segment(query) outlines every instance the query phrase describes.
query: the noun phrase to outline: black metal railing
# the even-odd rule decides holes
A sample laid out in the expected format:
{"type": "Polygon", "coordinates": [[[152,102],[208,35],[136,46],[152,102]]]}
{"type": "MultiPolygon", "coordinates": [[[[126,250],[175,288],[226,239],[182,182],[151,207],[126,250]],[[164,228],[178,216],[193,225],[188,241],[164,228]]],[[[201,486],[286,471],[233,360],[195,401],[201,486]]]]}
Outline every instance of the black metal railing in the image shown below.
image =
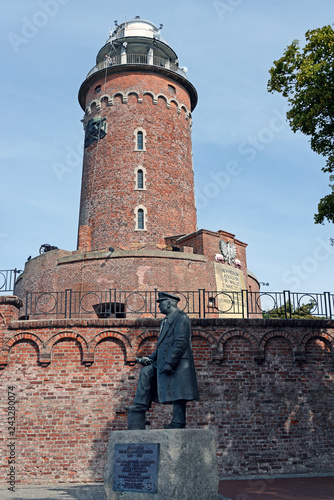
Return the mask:
{"type": "MultiPolygon", "coordinates": [[[[203,318],[226,318],[230,317],[243,318],[278,318],[293,319],[297,318],[312,319],[318,318],[334,319],[334,295],[328,292],[320,293],[299,293],[287,291],[279,292],[221,291],[208,291],[204,289],[193,291],[169,291],[180,297],[179,308],[192,317],[203,318]]],[[[21,319],[32,319],[37,317],[74,318],[83,317],[102,318],[158,317],[160,313],[156,301],[158,294],[158,290],[150,291],[123,291],[112,289],[105,291],[88,291],[82,292],[69,289],[61,292],[26,292],[23,309],[21,313],[21,319]]]]}
{"type": "Polygon", "coordinates": [[[13,292],[17,276],[23,271],[18,270],[17,268],[10,270],[0,270],[0,292],[13,292]]]}
{"type": "Polygon", "coordinates": [[[128,53],[123,57],[120,55],[114,55],[107,59],[99,63],[92,68],[87,75],[86,79],[96,72],[107,68],[111,66],[116,66],[126,64],[140,64],[157,66],[166,68],[181,74],[185,76],[183,69],[179,68],[178,65],[172,62],[168,59],[162,58],[154,55],[152,59],[146,54],[132,54],[128,53]]]}

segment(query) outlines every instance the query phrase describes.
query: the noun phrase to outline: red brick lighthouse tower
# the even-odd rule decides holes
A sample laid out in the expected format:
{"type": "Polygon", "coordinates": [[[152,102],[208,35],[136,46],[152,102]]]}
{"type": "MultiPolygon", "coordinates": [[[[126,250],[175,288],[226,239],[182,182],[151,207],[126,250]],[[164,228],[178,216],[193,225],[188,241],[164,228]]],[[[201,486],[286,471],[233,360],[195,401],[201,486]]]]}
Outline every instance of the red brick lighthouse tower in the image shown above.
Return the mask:
{"type": "MultiPolygon", "coordinates": [[[[233,292],[260,289],[257,280],[247,269],[246,244],[236,239],[232,233],[197,229],[191,139],[192,112],[197,104],[197,91],[186,77],[186,69],[179,66],[177,55],[161,36],[159,27],[138,17],[116,27],[103,47],[99,50],[94,68],[89,72],[79,91],[79,101],[84,113],[85,140],[77,251],[55,249],[42,254],[26,263],[24,272],[17,281],[15,293],[29,305],[41,295],[50,302],[49,310],[64,313],[53,293],[58,291],[67,308],[71,303],[71,316],[75,315],[74,310],[95,315],[91,304],[83,307],[81,298],[87,292],[94,305],[102,291],[113,291],[114,298],[124,291],[152,291],[157,289],[171,291],[227,290],[233,292]]],[[[122,304],[122,313],[127,314],[128,301],[122,297],[114,301],[122,304]]],[[[230,303],[218,307],[225,314],[231,307],[230,303]]]]}
{"type": "Polygon", "coordinates": [[[97,250],[110,247],[117,249],[131,248],[145,244],[163,244],[167,236],[187,234],[197,231],[192,160],[191,129],[191,113],[197,102],[197,92],[178,64],[177,55],[163,39],[157,26],[138,17],[118,26],[98,53],[95,67],[90,71],[79,92],[79,101],[84,111],[85,141],[78,243],[78,250],[97,250]]]}

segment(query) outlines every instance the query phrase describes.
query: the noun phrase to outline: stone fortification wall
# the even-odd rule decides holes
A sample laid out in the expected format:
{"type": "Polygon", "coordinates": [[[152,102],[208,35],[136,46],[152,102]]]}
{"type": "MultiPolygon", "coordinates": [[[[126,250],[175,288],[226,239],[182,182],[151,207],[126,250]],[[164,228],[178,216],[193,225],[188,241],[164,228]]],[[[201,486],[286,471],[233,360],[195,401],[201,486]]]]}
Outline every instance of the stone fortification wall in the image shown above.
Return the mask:
{"type": "MultiPolygon", "coordinates": [[[[333,440],[334,376],[333,354],[334,344],[334,323],[328,321],[286,320],[192,319],[193,347],[202,401],[188,404],[188,429],[212,428],[217,436],[219,469],[221,477],[262,474],[332,472],[334,464],[333,440]]],[[[1,338],[1,424],[0,441],[4,451],[11,438],[6,420],[8,406],[7,387],[15,394],[16,480],[25,483],[101,481],[109,432],[126,428],[126,409],[134,395],[140,369],[132,363],[137,355],[152,352],[158,336],[160,320],[156,319],[118,320],[66,320],[16,321],[12,314],[0,324],[1,338]]],[[[154,405],[148,417],[153,429],[160,427],[170,419],[170,406],[154,405]]],[[[5,484],[8,471],[8,452],[3,454],[0,468],[1,482],[5,484]]],[[[12,307],[2,301],[0,308],[12,307]]]]}

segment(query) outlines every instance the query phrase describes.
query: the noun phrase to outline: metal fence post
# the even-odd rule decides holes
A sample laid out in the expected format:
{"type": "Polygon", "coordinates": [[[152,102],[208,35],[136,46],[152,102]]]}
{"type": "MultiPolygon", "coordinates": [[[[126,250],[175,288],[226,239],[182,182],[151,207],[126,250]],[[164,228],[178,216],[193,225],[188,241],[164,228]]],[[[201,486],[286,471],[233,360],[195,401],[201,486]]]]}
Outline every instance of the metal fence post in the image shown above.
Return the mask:
{"type": "Polygon", "coordinates": [[[326,315],[326,318],[332,319],[331,303],[330,298],[330,292],[324,292],[324,299],[326,315]]]}
{"type": "Polygon", "coordinates": [[[28,318],[28,296],[29,292],[27,290],[26,293],[26,297],[25,312],[25,320],[29,319],[28,318]]]}
{"type": "Polygon", "coordinates": [[[112,289],[109,289],[109,317],[111,317],[112,310],[111,307],[111,299],[112,289]]]}
{"type": "Polygon", "coordinates": [[[13,292],[15,287],[17,275],[21,273],[20,272],[16,267],[14,270],[14,277],[13,286],[12,284],[13,292]]]}
{"type": "Polygon", "coordinates": [[[64,317],[66,320],[67,316],[67,293],[68,289],[65,289],[65,304],[64,308],[65,306],[64,317]]]}
{"type": "MultiPolygon", "coordinates": [[[[116,289],[113,289],[114,293],[114,316],[116,319],[116,315],[117,301],[117,293],[116,289]]],[[[125,310],[125,307],[124,308],[125,310]]]]}
{"type": "Polygon", "coordinates": [[[203,318],[207,317],[206,316],[206,300],[205,296],[206,292],[205,289],[200,289],[202,290],[203,298],[203,318]]]}
{"type": "Polygon", "coordinates": [[[241,296],[242,310],[242,317],[245,318],[245,305],[246,307],[246,318],[250,317],[249,316],[248,298],[248,291],[249,290],[245,289],[241,291],[242,298],[241,296]],[[245,301],[244,298],[244,297],[246,297],[245,301]]]}
{"type": "Polygon", "coordinates": [[[72,310],[72,289],[69,289],[70,294],[69,307],[69,317],[71,320],[72,310]]]}
{"type": "Polygon", "coordinates": [[[283,293],[284,307],[285,315],[285,319],[288,319],[288,316],[291,320],[292,315],[292,311],[291,296],[290,291],[284,290],[283,293]],[[287,295],[288,299],[286,301],[286,297],[287,295]],[[288,311],[287,308],[287,303],[288,305],[288,311]]]}
{"type": "Polygon", "coordinates": [[[156,307],[157,301],[156,303],[157,297],[157,288],[155,288],[154,293],[154,316],[156,319],[157,315],[157,305],[156,307]]]}

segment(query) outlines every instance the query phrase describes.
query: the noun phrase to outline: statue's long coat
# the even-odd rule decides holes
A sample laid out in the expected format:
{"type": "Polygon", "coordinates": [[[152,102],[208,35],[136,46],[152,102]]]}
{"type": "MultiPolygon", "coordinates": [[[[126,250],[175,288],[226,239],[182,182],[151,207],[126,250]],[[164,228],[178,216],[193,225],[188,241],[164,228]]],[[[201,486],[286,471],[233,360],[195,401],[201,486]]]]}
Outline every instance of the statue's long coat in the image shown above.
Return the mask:
{"type": "Polygon", "coordinates": [[[199,399],[198,389],[192,350],[191,343],[191,326],[190,319],[179,309],[166,317],[162,325],[156,349],[149,357],[152,359],[157,370],[157,398],[154,398],[160,403],[170,403],[181,399],[190,401],[199,399]],[[161,373],[166,362],[170,364],[173,368],[172,374],[161,373]]]}

